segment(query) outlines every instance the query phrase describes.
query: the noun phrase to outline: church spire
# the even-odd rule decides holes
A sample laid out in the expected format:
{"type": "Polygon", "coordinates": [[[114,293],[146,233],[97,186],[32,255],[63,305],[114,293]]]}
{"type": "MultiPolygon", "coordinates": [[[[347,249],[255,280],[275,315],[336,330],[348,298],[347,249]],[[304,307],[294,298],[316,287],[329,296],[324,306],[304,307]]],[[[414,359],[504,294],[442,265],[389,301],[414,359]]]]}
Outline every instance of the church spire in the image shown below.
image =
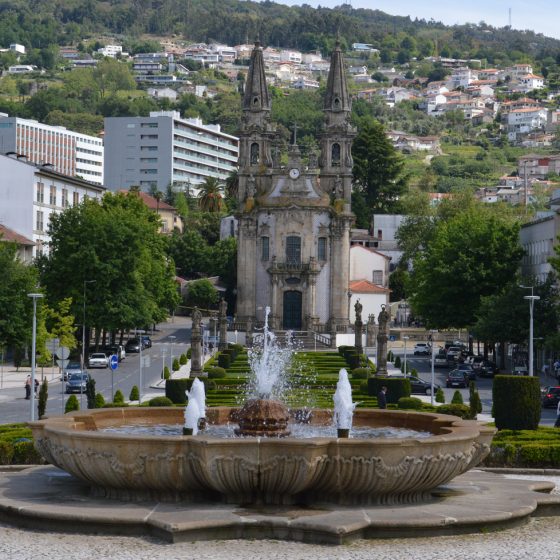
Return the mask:
{"type": "Polygon", "coordinates": [[[340,41],[337,39],[333,53],[332,53],[328,78],[324,103],[324,109],[327,111],[333,111],[337,112],[341,111],[348,112],[351,110],[351,106],[346,83],[345,71],[342,52],[340,48],[340,41]]]}
{"type": "Polygon", "coordinates": [[[271,103],[266,82],[264,65],[263,52],[259,42],[257,41],[251,55],[250,65],[246,82],[243,103],[243,111],[265,111],[269,112],[271,108],[271,103]]]}

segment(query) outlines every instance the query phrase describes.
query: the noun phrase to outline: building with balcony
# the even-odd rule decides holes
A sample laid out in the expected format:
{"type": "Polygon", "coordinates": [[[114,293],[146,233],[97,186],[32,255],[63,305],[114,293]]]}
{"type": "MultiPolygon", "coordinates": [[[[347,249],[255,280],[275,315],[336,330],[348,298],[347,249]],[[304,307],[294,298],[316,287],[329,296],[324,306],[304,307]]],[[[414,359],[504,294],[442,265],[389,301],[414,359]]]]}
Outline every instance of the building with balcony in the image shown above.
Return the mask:
{"type": "Polygon", "coordinates": [[[111,117],[105,119],[105,139],[106,149],[105,170],[106,186],[112,190],[127,189],[136,185],[146,192],[152,185],[163,191],[171,184],[178,189],[196,189],[208,176],[224,181],[237,166],[238,154],[238,138],[221,132],[220,125],[204,125],[200,119],[182,119],[177,111],[151,112],[149,117],[111,117]]]}
{"type": "Polygon", "coordinates": [[[75,132],[60,126],[52,126],[33,120],[11,117],[6,114],[0,113],[0,139],[1,153],[13,152],[25,156],[32,162],[39,164],[50,164],[55,171],[68,176],[79,177],[94,184],[103,185],[103,166],[104,154],[103,139],[75,132]]]}

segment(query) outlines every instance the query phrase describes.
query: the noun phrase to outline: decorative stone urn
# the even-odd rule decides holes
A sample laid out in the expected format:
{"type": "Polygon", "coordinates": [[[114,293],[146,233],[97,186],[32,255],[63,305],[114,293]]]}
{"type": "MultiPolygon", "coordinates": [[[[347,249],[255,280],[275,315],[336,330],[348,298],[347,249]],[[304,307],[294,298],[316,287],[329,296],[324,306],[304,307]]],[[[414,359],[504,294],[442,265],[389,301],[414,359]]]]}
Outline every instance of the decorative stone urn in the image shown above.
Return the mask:
{"type": "Polygon", "coordinates": [[[285,437],[291,434],[287,428],[290,417],[288,409],[284,404],[278,401],[267,399],[249,399],[235,416],[239,424],[239,428],[235,430],[236,435],[251,436],[276,437],[285,437]]]}

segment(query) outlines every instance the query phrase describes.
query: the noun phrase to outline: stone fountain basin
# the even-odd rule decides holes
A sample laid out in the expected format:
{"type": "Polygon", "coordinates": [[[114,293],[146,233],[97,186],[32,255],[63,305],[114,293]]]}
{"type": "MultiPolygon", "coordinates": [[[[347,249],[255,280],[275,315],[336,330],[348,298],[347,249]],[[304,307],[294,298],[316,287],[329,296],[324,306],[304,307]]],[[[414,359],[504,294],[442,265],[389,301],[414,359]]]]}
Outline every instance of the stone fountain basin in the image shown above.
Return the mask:
{"type": "MultiPolygon", "coordinates": [[[[252,437],[223,439],[205,436],[203,431],[196,436],[139,436],[101,432],[102,428],[134,424],[183,424],[183,408],[145,408],[99,409],[57,417],[31,423],[36,449],[51,463],[90,484],[94,495],[130,500],[215,501],[244,504],[257,503],[269,504],[320,503],[358,504],[407,503],[430,499],[431,490],[476,466],[489,452],[494,429],[448,415],[384,410],[356,410],[353,425],[376,427],[389,426],[431,432],[432,437],[399,439],[277,438],[252,437]]],[[[209,424],[228,423],[238,409],[217,406],[206,411],[209,424]]],[[[332,424],[332,410],[313,410],[310,424],[323,425],[332,424]]]]}

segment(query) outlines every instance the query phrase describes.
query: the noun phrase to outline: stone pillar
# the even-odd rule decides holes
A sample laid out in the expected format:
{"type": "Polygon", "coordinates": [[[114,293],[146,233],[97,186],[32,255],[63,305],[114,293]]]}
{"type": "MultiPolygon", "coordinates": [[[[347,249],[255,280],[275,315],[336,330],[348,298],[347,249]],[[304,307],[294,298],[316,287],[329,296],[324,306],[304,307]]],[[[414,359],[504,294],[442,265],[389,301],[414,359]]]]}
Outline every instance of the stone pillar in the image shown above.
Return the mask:
{"type": "Polygon", "coordinates": [[[236,314],[240,321],[246,321],[248,317],[252,317],[255,315],[256,295],[256,274],[257,250],[257,231],[256,220],[250,217],[243,215],[239,217],[238,232],[237,280],[237,295],[236,314]]]}
{"type": "Polygon", "coordinates": [[[337,324],[348,326],[349,322],[348,295],[349,286],[350,224],[350,218],[344,216],[333,218],[331,224],[331,237],[330,235],[331,249],[330,282],[330,314],[337,324]]]}
{"type": "Polygon", "coordinates": [[[253,344],[253,322],[252,317],[247,318],[246,327],[246,347],[251,348],[253,344]]]}
{"type": "Polygon", "coordinates": [[[228,345],[227,340],[227,305],[226,301],[222,298],[219,305],[219,312],[218,316],[219,326],[219,343],[218,348],[221,352],[221,350],[227,349],[228,345]]]}
{"type": "Polygon", "coordinates": [[[377,375],[387,375],[387,346],[389,322],[389,315],[384,304],[382,305],[382,309],[378,317],[379,329],[377,337],[377,375]]]}
{"type": "Polygon", "coordinates": [[[358,353],[361,354],[363,353],[362,338],[362,332],[363,324],[361,316],[362,309],[362,305],[358,299],[355,304],[355,321],[354,325],[355,333],[355,346],[358,353]]]}
{"type": "Polygon", "coordinates": [[[368,318],[368,322],[366,326],[366,347],[370,348],[375,346],[375,344],[377,333],[377,329],[375,321],[375,317],[374,314],[370,314],[368,318]]]}
{"type": "Polygon", "coordinates": [[[203,365],[202,362],[202,346],[201,325],[202,315],[196,306],[192,313],[191,351],[191,376],[202,376],[203,371],[202,370],[203,365]]]}

